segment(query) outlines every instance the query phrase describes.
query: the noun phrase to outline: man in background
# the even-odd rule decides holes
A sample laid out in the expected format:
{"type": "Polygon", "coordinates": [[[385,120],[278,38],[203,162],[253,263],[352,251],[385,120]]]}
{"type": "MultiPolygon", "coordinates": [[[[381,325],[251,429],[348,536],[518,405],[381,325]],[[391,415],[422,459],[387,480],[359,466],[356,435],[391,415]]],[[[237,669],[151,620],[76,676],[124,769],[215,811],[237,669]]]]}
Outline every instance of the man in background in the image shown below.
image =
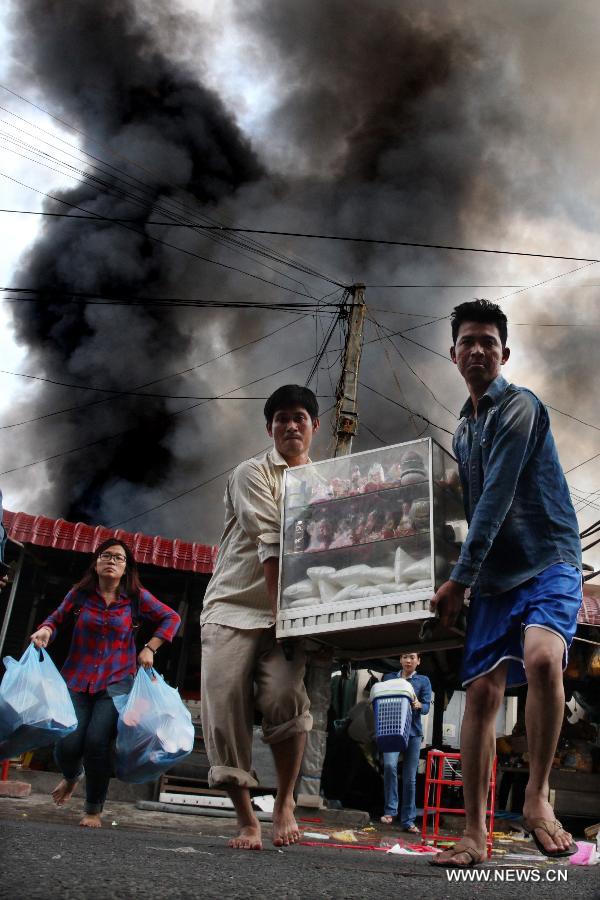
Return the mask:
{"type": "MultiPolygon", "coordinates": [[[[412,718],[408,744],[403,754],[402,775],[402,801],[400,811],[400,820],[403,830],[412,834],[419,834],[420,830],[415,823],[416,812],[415,795],[416,777],[423,734],[421,717],[429,712],[431,700],[431,684],[429,678],[417,672],[420,661],[420,655],[413,651],[402,653],[400,657],[401,670],[396,673],[390,673],[384,676],[383,681],[398,678],[402,678],[408,681],[414,690],[416,698],[412,703],[412,718]]],[[[398,813],[398,772],[399,752],[384,752],[384,785],[385,807],[381,822],[385,824],[391,824],[398,813]]]]}

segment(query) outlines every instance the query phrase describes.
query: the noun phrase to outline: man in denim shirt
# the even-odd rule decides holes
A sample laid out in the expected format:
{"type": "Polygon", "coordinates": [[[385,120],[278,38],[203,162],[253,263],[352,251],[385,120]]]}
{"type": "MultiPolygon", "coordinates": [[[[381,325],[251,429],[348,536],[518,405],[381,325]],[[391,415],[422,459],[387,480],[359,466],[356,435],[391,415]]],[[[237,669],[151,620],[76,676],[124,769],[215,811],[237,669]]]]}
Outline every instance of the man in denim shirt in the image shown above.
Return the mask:
{"type": "Polygon", "coordinates": [[[449,581],[441,586],[431,602],[445,625],[453,625],[462,607],[467,587],[471,592],[463,665],[463,684],[466,688],[466,705],[461,734],[461,743],[466,821],[464,838],[451,850],[439,855],[435,863],[448,866],[469,866],[484,859],[486,848],[485,813],[491,767],[495,750],[495,720],[506,686],[528,682],[526,717],[530,771],[523,810],[524,825],[531,833],[539,850],[547,856],[566,856],[577,850],[569,834],[556,822],[548,800],[548,778],[563,718],[564,694],[562,678],[581,600],[581,553],[577,520],[558,458],[545,407],[530,390],[507,383],[499,372],[509,357],[506,317],[495,303],[479,300],[459,305],[452,313],[453,344],[450,354],[470,392],[452,445],[458,460],[469,532],[449,581]]]}
{"type": "MultiPolygon", "coordinates": [[[[404,831],[415,834],[421,833],[415,824],[416,811],[415,800],[416,777],[423,734],[421,719],[421,715],[428,715],[431,701],[431,684],[428,677],[416,672],[417,668],[420,663],[420,655],[413,651],[400,654],[401,671],[385,675],[383,681],[398,678],[404,678],[410,683],[417,697],[412,704],[412,715],[410,733],[407,747],[403,754],[402,779],[402,801],[400,814],[401,824],[404,831]]],[[[385,803],[384,814],[381,818],[382,823],[391,825],[398,812],[398,770],[399,752],[384,752],[384,787],[385,803]]]]}

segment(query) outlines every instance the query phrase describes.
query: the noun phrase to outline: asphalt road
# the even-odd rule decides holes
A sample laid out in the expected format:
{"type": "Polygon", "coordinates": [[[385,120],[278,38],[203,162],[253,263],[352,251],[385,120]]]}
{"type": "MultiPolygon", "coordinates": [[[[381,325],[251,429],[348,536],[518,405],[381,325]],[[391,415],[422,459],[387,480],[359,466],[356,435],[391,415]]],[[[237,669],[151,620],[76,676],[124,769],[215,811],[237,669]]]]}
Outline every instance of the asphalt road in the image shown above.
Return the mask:
{"type": "Polygon", "coordinates": [[[495,864],[477,870],[490,873],[488,883],[449,883],[446,872],[431,868],[426,859],[369,852],[297,846],[281,851],[271,847],[260,852],[235,852],[226,847],[232,824],[215,822],[209,833],[161,828],[105,827],[97,831],[82,829],[70,821],[31,821],[0,809],[0,897],[7,900],[130,900],[186,900],[194,898],[292,898],[353,898],[380,900],[405,896],[417,900],[501,898],[505,900],[522,900],[527,897],[597,900],[600,896],[600,869],[530,863],[519,868],[495,864]],[[524,883],[522,873],[538,872],[539,881],[524,883]],[[554,883],[558,871],[567,872],[568,882],[554,883]]]}

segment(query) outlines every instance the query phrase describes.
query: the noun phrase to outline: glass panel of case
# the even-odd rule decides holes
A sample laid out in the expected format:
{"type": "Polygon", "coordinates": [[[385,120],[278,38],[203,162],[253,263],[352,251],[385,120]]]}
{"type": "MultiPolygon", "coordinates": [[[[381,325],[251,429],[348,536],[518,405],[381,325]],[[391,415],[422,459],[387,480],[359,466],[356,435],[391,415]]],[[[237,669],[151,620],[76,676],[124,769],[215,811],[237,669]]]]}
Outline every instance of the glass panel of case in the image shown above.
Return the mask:
{"type": "MultiPolygon", "coordinates": [[[[432,441],[426,439],[286,470],[281,577],[280,607],[283,612],[334,603],[358,601],[380,596],[383,603],[402,592],[432,587],[431,499],[432,491],[430,464],[432,441]]],[[[453,460],[437,447],[439,454],[434,458],[435,478],[441,480],[445,465],[453,460]]],[[[441,507],[450,503],[441,487],[434,496],[441,507]]],[[[443,565],[451,554],[450,549],[443,557],[443,565]]]]}

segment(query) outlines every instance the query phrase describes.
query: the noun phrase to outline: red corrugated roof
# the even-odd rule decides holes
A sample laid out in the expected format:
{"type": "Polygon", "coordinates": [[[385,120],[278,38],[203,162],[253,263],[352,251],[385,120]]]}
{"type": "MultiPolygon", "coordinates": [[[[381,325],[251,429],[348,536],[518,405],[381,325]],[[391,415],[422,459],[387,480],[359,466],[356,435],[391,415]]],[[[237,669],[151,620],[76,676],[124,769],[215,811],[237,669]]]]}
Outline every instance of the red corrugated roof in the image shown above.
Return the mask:
{"type": "Polygon", "coordinates": [[[91,553],[104,540],[111,537],[122,539],[130,546],[137,562],[178,570],[207,574],[212,574],[219,547],[187,542],[179,539],[171,540],[157,536],[126,532],[121,529],[110,529],[100,526],[93,526],[40,516],[35,516],[20,512],[16,513],[4,510],[3,522],[9,536],[16,541],[57,549],[91,553]]]}

